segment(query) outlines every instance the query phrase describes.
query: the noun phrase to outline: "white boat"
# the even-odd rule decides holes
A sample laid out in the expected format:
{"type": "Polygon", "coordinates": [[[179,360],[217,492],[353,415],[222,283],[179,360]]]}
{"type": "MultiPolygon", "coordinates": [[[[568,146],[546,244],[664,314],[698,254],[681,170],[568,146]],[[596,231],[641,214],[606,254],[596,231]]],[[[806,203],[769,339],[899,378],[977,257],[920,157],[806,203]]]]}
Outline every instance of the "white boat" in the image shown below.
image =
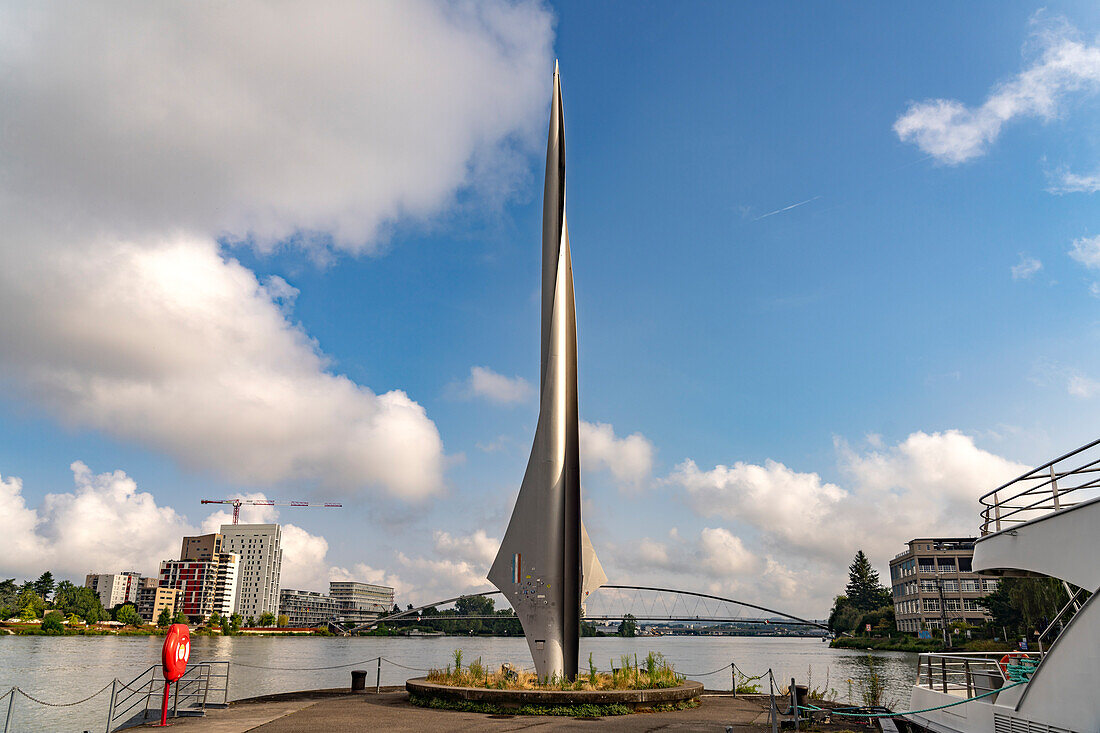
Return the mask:
{"type": "Polygon", "coordinates": [[[972,565],[976,572],[1007,577],[1051,577],[1064,582],[1070,600],[1040,635],[1035,646],[1041,649],[1054,631],[1061,630],[1045,650],[1022,653],[922,653],[908,713],[895,719],[898,729],[916,732],[951,733],[1099,733],[1100,725],[1100,557],[1100,439],[1041,466],[981,497],[981,538],[976,542],[972,565]]]}

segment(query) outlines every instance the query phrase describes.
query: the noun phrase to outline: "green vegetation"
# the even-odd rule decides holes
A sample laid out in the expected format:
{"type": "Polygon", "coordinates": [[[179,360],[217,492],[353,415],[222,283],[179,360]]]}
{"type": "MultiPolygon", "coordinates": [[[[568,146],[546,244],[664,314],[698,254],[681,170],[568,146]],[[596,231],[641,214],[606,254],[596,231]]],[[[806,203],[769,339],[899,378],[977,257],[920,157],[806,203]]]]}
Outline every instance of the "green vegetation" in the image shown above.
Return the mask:
{"type": "Polygon", "coordinates": [[[142,625],[142,621],[133,604],[124,604],[118,609],[114,619],[126,625],[138,627],[142,625]]]}
{"type": "Polygon", "coordinates": [[[267,627],[274,626],[276,619],[275,615],[269,612],[264,612],[260,617],[258,623],[259,627],[267,627]]]}
{"type": "MultiPolygon", "coordinates": [[[[978,602],[987,608],[993,618],[991,624],[994,629],[1004,628],[1011,639],[1028,638],[1034,641],[1034,632],[1043,630],[1069,600],[1062,582],[1054,578],[1002,578],[997,590],[978,602]]],[[[1092,594],[1086,592],[1081,602],[1092,594]]]]}
{"type": "Polygon", "coordinates": [[[830,614],[828,626],[835,633],[850,633],[867,634],[866,627],[870,623],[873,635],[887,635],[895,630],[894,610],[889,592],[880,582],[879,577],[862,550],[858,550],[849,569],[849,581],[846,587],[846,594],[837,596],[830,614]]]}
{"type": "Polygon", "coordinates": [[[289,617],[284,614],[280,614],[277,618],[276,623],[277,627],[282,628],[289,626],[289,617]]]}
{"type": "Polygon", "coordinates": [[[503,667],[499,672],[490,672],[482,663],[480,658],[473,660],[464,669],[462,650],[455,649],[452,658],[453,665],[448,665],[444,670],[432,669],[427,676],[428,681],[439,684],[454,686],[502,689],[557,690],[615,690],[650,689],[674,687],[683,683],[684,678],[676,673],[670,663],[659,653],[650,652],[640,664],[636,657],[632,660],[626,656],[621,657],[619,667],[615,668],[613,660],[611,673],[598,672],[590,655],[588,675],[579,675],[573,683],[558,677],[547,679],[538,679],[534,674],[503,667]]]}
{"type": "Polygon", "coordinates": [[[617,635],[621,637],[635,637],[636,635],[637,627],[636,618],[632,615],[628,613],[624,617],[618,628],[617,635]]]}
{"type": "Polygon", "coordinates": [[[156,621],[156,625],[159,627],[168,627],[172,622],[172,618],[171,613],[168,607],[163,607],[156,621]]]}
{"type": "Polygon", "coordinates": [[[56,611],[46,613],[41,624],[40,629],[49,634],[62,634],[65,630],[60,613],[56,611]]]}

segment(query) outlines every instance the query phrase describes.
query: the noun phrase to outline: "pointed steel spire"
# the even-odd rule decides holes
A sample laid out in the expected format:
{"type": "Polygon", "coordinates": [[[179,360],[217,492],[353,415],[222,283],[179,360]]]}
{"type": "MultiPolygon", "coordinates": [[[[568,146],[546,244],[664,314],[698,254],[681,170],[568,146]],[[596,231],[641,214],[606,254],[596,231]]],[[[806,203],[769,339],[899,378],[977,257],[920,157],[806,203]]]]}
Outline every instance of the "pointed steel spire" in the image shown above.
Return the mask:
{"type": "Polygon", "coordinates": [[[570,251],[565,209],[565,150],[564,121],[559,74],[556,61],[548,138],[544,198],[542,253],[542,301],[540,411],[532,451],[508,528],[487,578],[506,596],[521,621],[539,677],[575,677],[577,672],[581,606],[588,594],[607,581],[581,521],[576,321],[570,251]]]}

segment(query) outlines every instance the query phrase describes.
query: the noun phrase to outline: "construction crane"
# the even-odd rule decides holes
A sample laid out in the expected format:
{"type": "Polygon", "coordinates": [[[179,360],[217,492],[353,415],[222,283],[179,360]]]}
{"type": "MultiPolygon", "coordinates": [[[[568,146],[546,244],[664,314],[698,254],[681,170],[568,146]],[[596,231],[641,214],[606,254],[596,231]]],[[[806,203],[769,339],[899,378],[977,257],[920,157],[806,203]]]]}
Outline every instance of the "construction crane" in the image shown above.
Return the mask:
{"type": "Polygon", "coordinates": [[[313,503],[301,501],[252,500],[248,499],[235,498],[218,500],[202,499],[200,504],[229,504],[233,506],[233,519],[232,524],[238,524],[240,509],[243,504],[266,506],[322,507],[327,508],[340,508],[343,504],[330,502],[320,503],[313,503]]]}

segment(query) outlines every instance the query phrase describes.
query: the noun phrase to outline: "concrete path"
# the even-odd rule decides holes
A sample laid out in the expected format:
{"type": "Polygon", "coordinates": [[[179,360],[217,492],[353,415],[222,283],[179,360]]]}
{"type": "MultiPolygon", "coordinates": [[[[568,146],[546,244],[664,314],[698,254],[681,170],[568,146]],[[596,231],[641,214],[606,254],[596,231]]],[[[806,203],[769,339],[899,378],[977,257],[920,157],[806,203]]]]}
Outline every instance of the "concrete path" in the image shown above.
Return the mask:
{"type": "Polygon", "coordinates": [[[510,716],[431,710],[409,705],[405,691],[391,688],[381,694],[305,693],[299,696],[278,696],[274,699],[235,703],[222,710],[211,710],[205,718],[187,718],[173,721],[173,727],[215,733],[244,733],[249,730],[264,733],[295,733],[309,731],[392,731],[396,733],[427,733],[435,731],[518,731],[522,730],[553,731],[726,731],[729,725],[736,731],[761,731],[767,722],[766,705],[760,701],[719,695],[705,695],[699,708],[666,713],[640,713],[596,719],[581,719],[552,716],[510,716]]]}

